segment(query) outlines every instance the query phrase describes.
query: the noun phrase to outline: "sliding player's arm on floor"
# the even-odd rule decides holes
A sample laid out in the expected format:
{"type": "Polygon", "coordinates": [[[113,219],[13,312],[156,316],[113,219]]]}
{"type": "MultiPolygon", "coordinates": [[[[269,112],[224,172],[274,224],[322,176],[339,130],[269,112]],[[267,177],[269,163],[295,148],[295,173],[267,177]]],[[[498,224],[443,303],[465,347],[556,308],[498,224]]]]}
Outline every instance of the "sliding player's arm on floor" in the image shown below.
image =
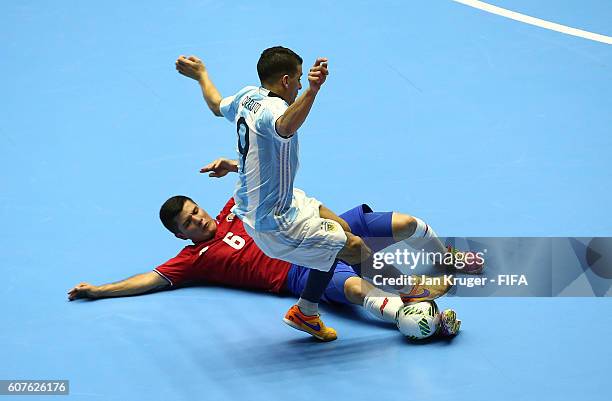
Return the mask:
{"type": "Polygon", "coordinates": [[[194,56],[184,57],[186,56],[180,56],[175,63],[177,71],[181,74],[197,81],[200,86],[203,96],[209,108],[215,116],[223,117],[220,110],[220,105],[222,97],[210,78],[207,70],[203,62],[198,58],[194,56]]]}
{"type": "Polygon", "coordinates": [[[68,298],[70,301],[81,298],[97,299],[99,298],[118,297],[142,294],[148,292],[165,288],[171,285],[169,282],[154,271],[139,274],[118,282],[97,286],[87,283],[80,283],[68,292],[68,298]]]}

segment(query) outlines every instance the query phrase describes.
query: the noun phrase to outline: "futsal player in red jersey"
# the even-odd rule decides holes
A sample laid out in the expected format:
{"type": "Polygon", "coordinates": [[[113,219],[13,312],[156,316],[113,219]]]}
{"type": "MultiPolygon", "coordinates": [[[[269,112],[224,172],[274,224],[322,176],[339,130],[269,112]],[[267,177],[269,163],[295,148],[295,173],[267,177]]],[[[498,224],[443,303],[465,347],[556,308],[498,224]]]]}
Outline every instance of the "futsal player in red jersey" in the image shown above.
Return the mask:
{"type": "MultiPolygon", "coordinates": [[[[235,200],[230,199],[215,219],[187,196],[175,196],[166,201],[159,212],[163,225],[179,239],[190,240],[194,243],[183,248],[178,255],[157,267],[153,271],[137,275],[118,282],[99,286],[81,283],[68,292],[69,300],[84,298],[93,299],[141,294],[157,290],[176,288],[188,283],[209,283],[279,293],[290,293],[298,297],[306,282],[309,269],[267,257],[257,246],[245,230],[241,221],[230,212],[235,200]]],[[[349,265],[339,264],[322,298],[325,302],[363,305],[372,315],[394,324],[397,310],[404,305],[400,296],[378,289],[365,280],[349,265]]],[[[366,205],[360,205],[341,216],[356,234],[365,237],[389,238],[389,244],[378,244],[378,250],[396,241],[414,237],[416,230],[416,217],[394,212],[374,212],[366,205]]],[[[458,331],[460,323],[452,309],[441,312],[439,334],[452,335],[458,331]]],[[[421,299],[435,299],[449,290],[444,286],[422,286],[416,285],[406,296],[428,294],[421,299]]],[[[426,231],[432,230],[426,225],[426,231]]]]}

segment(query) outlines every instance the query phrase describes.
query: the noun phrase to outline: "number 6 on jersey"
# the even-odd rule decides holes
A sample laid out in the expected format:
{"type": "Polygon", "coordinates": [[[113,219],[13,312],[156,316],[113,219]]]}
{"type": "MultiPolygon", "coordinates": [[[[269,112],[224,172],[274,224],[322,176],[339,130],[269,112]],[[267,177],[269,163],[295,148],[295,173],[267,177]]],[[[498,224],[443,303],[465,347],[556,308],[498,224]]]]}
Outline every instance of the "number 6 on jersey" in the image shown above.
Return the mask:
{"type": "Polygon", "coordinates": [[[223,239],[223,243],[224,242],[233,248],[237,250],[241,249],[245,244],[245,240],[241,237],[237,235],[234,235],[232,232],[228,232],[223,239]]]}

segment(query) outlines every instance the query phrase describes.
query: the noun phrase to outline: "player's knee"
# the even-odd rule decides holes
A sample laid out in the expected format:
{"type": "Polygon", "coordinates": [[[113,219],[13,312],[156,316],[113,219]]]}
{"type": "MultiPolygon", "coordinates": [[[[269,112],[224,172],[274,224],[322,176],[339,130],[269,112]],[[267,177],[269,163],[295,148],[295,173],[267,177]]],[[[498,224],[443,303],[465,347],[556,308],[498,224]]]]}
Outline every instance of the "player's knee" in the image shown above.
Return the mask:
{"type": "Polygon", "coordinates": [[[347,255],[348,260],[347,261],[351,264],[361,263],[371,257],[371,250],[360,237],[353,235],[348,235],[346,244],[345,248],[347,255]]]}
{"type": "Polygon", "coordinates": [[[362,279],[355,277],[350,277],[345,281],[344,286],[344,291],[346,299],[350,302],[354,304],[362,304],[366,294],[367,289],[365,285],[362,284],[362,279]]]}
{"type": "Polygon", "coordinates": [[[412,216],[406,214],[398,213],[394,212],[392,216],[392,225],[393,235],[396,239],[400,240],[409,238],[413,236],[417,228],[417,223],[416,219],[412,216]]]}

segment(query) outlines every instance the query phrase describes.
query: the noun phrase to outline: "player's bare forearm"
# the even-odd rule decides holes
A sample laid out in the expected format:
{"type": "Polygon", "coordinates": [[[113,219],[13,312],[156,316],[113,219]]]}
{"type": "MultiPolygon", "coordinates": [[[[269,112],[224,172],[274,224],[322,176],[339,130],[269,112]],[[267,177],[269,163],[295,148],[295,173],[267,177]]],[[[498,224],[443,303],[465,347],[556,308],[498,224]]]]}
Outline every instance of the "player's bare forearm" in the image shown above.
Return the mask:
{"type": "Polygon", "coordinates": [[[101,297],[116,297],[140,294],[150,291],[166,287],[170,284],[158,274],[154,272],[146,272],[148,273],[139,274],[118,282],[104,285],[98,287],[98,295],[101,297]]]}
{"type": "Polygon", "coordinates": [[[168,286],[168,282],[154,271],[145,273],[139,274],[118,282],[97,286],[86,283],[81,283],[73,288],[68,293],[69,300],[81,298],[97,299],[101,298],[118,297],[136,295],[155,290],[159,290],[168,286]]]}
{"type": "Polygon", "coordinates": [[[220,93],[210,79],[206,71],[198,82],[200,86],[203,96],[209,108],[213,113],[216,116],[222,117],[222,114],[220,110],[220,104],[222,97],[220,93]]]}
{"type": "Polygon", "coordinates": [[[291,106],[289,106],[282,116],[276,121],[276,130],[278,134],[284,137],[288,137],[295,133],[302,125],[306,119],[311,109],[318,92],[308,87],[296,100],[291,106]]]}
{"type": "Polygon", "coordinates": [[[186,57],[181,55],[176,61],[175,63],[177,71],[181,74],[195,80],[199,83],[205,101],[210,110],[217,116],[222,116],[220,109],[220,103],[223,98],[209,77],[207,69],[202,60],[195,56],[186,57]]]}

